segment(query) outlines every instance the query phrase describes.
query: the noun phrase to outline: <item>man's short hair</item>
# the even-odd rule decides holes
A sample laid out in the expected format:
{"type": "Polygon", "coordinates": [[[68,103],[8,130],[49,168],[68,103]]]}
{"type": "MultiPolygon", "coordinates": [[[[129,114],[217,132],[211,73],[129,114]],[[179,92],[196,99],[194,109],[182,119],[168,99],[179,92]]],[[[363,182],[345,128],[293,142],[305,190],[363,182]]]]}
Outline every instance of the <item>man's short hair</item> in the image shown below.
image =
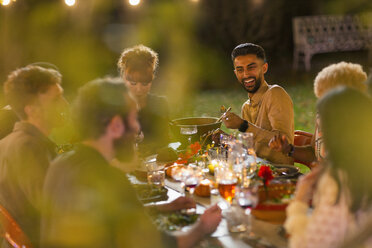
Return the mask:
{"type": "Polygon", "coordinates": [[[326,67],[321,70],[316,77],[314,83],[314,91],[315,95],[319,98],[329,91],[339,86],[344,86],[348,87],[353,88],[362,92],[365,92],[367,88],[365,82],[367,78],[367,74],[363,70],[361,65],[357,64],[344,62],[333,64],[326,67]]]}
{"type": "Polygon", "coordinates": [[[10,73],[4,85],[4,91],[6,100],[13,110],[18,116],[21,120],[27,119],[27,115],[24,111],[25,106],[33,103],[36,99],[39,94],[44,93],[48,90],[50,86],[57,84],[61,84],[61,80],[62,76],[59,72],[53,69],[48,69],[38,66],[30,65],[25,67],[18,69],[10,73]]]}
{"type": "Polygon", "coordinates": [[[127,89],[123,83],[111,78],[103,78],[101,79],[97,79],[89,82],[79,89],[78,95],[73,104],[72,109],[73,120],[81,139],[98,138],[104,134],[107,126],[115,115],[119,115],[125,120],[132,106],[130,104],[128,98],[127,89]]]}
{"type": "Polygon", "coordinates": [[[257,58],[259,58],[266,62],[266,57],[264,49],[260,46],[252,43],[244,43],[239,45],[234,48],[231,54],[232,62],[234,63],[235,58],[239,56],[245,56],[243,55],[253,54],[257,56],[257,58]]]}
{"type": "Polygon", "coordinates": [[[118,63],[118,67],[120,71],[121,75],[124,75],[126,69],[137,71],[141,71],[145,70],[149,67],[153,68],[152,69],[154,73],[157,68],[158,64],[158,55],[155,51],[150,48],[141,44],[133,47],[127,48],[123,51],[119,59],[118,63]]]}

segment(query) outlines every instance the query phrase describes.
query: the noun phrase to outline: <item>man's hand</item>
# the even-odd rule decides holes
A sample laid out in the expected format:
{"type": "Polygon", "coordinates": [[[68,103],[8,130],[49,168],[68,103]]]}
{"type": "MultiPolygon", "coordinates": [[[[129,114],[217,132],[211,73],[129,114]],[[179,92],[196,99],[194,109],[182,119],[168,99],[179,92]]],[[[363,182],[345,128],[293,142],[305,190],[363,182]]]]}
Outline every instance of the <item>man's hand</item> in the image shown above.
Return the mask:
{"type": "Polygon", "coordinates": [[[203,235],[207,235],[213,233],[217,228],[222,218],[222,212],[218,205],[216,204],[206,210],[205,211],[200,217],[199,222],[199,227],[203,235]]]}
{"type": "Polygon", "coordinates": [[[223,119],[222,119],[226,127],[232,129],[238,129],[241,125],[243,123],[243,119],[239,117],[239,116],[234,113],[230,112],[228,112],[223,119]]]}
{"type": "Polygon", "coordinates": [[[287,139],[284,135],[280,136],[281,135],[275,135],[269,142],[269,144],[268,144],[270,148],[276,151],[281,152],[285,154],[288,154],[290,150],[290,144],[289,144],[287,139]]]}
{"type": "Polygon", "coordinates": [[[158,205],[157,209],[160,211],[166,212],[169,211],[175,211],[183,209],[194,208],[196,207],[196,203],[195,202],[192,198],[181,196],[171,202],[166,204],[158,205]]]}
{"type": "Polygon", "coordinates": [[[179,248],[191,248],[195,246],[200,240],[204,238],[204,236],[213,233],[217,228],[220,222],[222,217],[221,210],[216,204],[206,210],[200,217],[196,225],[185,234],[176,236],[177,238],[177,243],[179,248]]]}

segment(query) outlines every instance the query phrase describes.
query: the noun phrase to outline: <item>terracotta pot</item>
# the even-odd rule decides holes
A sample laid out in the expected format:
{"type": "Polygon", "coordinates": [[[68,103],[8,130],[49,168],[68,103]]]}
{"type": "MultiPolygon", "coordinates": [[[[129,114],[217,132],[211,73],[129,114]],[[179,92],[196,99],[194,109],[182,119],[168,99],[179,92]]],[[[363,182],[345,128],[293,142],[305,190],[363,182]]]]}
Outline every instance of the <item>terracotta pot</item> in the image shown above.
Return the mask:
{"type": "Polygon", "coordinates": [[[285,195],[290,195],[294,193],[295,189],[295,184],[291,183],[285,183],[281,184],[269,184],[266,191],[264,187],[262,186],[259,187],[259,202],[257,206],[252,210],[252,215],[259,219],[273,223],[278,224],[283,224],[286,218],[286,208],[288,205],[288,203],[273,203],[268,201],[276,199],[281,199],[285,195]]]}

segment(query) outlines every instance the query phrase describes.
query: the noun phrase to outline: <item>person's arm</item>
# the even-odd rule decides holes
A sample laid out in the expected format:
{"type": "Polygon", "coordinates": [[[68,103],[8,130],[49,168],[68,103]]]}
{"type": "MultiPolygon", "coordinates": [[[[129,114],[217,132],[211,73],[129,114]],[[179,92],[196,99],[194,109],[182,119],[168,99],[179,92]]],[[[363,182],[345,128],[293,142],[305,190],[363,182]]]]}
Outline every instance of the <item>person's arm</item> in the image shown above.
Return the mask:
{"type": "Polygon", "coordinates": [[[295,196],[293,200],[289,205],[286,210],[287,217],[284,226],[288,234],[290,234],[290,246],[288,247],[295,248],[300,247],[304,244],[307,232],[308,224],[310,220],[311,216],[308,216],[309,202],[312,197],[314,188],[322,171],[319,167],[299,179],[296,188],[295,196]]]}
{"type": "Polygon", "coordinates": [[[189,248],[194,247],[196,243],[200,241],[204,236],[212,233],[216,230],[220,222],[222,217],[221,210],[216,204],[206,210],[200,217],[199,221],[197,223],[190,231],[185,234],[177,236],[177,240],[178,248],[189,248]]]}
{"type": "Polygon", "coordinates": [[[146,209],[151,210],[153,209],[154,210],[162,212],[168,212],[175,211],[183,209],[194,208],[196,207],[196,203],[195,202],[192,198],[186,197],[181,196],[171,202],[162,204],[160,204],[145,206],[146,209]]]}
{"type": "Polygon", "coordinates": [[[288,142],[292,143],[294,135],[294,119],[293,104],[291,99],[289,95],[280,87],[272,87],[266,94],[268,99],[263,107],[266,108],[267,116],[271,126],[271,130],[267,130],[250,123],[246,132],[252,132],[254,135],[255,142],[260,143],[264,143],[268,144],[270,140],[276,135],[283,135],[287,138],[288,142]]]}
{"type": "Polygon", "coordinates": [[[293,152],[291,156],[292,157],[296,160],[299,160],[304,162],[308,162],[310,163],[316,160],[313,147],[310,145],[306,146],[293,146],[293,152]]]}
{"type": "Polygon", "coordinates": [[[226,127],[233,129],[238,129],[242,126],[243,122],[246,122],[247,126],[246,130],[239,130],[245,132],[252,132],[255,137],[255,142],[264,142],[269,143],[270,139],[277,135],[281,134],[286,136],[289,141],[292,142],[293,136],[293,104],[288,94],[281,88],[275,87],[268,92],[270,99],[271,99],[267,110],[268,118],[272,126],[272,130],[267,130],[257,126],[252,123],[247,121],[235,114],[231,112],[227,113],[223,121],[226,127]]]}
{"type": "Polygon", "coordinates": [[[296,160],[298,160],[311,163],[312,162],[316,160],[314,149],[312,145],[302,146],[295,146],[289,143],[286,137],[277,135],[270,140],[269,145],[270,148],[276,151],[281,152],[284,154],[294,158],[296,160]]]}

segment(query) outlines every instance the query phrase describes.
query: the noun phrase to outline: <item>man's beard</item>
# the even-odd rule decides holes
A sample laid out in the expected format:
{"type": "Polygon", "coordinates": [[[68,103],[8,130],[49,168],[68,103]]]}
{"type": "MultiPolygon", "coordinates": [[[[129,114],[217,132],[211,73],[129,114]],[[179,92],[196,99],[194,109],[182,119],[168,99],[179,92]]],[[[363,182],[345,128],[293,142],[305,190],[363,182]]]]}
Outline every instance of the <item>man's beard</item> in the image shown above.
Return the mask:
{"type": "Polygon", "coordinates": [[[257,78],[255,77],[243,78],[240,83],[241,83],[241,86],[249,93],[253,93],[258,92],[256,91],[260,88],[262,81],[262,76],[260,76],[257,78]],[[244,81],[247,80],[251,80],[249,79],[253,79],[255,80],[255,84],[253,88],[254,89],[248,89],[245,85],[244,81]]]}
{"type": "Polygon", "coordinates": [[[135,139],[133,133],[134,132],[128,131],[130,132],[126,133],[120,138],[114,141],[115,157],[121,162],[129,162],[133,160],[134,154],[134,143],[135,139]]]}

